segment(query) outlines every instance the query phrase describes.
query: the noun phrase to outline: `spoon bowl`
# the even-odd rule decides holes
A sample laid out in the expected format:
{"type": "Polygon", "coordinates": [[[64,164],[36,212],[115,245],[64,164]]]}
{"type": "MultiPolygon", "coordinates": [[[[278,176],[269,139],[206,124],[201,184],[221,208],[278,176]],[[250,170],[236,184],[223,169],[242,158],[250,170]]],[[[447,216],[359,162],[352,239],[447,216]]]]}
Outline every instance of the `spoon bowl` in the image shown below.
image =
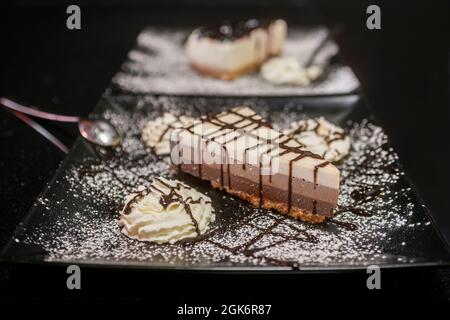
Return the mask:
{"type": "Polygon", "coordinates": [[[113,125],[107,121],[103,120],[91,120],[83,119],[79,121],[78,126],[80,133],[84,138],[90,142],[103,147],[115,147],[121,143],[121,138],[119,133],[113,125]]]}

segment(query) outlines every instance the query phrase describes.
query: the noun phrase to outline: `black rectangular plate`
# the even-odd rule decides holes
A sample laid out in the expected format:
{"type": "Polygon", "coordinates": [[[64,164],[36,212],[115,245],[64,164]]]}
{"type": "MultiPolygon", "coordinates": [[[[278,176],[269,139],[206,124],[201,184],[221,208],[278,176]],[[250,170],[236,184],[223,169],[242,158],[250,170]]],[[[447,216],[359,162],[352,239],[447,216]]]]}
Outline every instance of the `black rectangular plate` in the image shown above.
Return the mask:
{"type": "MultiPolygon", "coordinates": [[[[382,186],[381,204],[370,204],[371,217],[361,217],[347,213],[335,219],[352,223],[358,227],[356,231],[331,223],[320,226],[313,226],[289,218],[286,223],[317,236],[318,244],[291,240],[281,241],[291,249],[281,254],[281,264],[277,251],[264,255],[261,250],[252,251],[253,256],[233,259],[211,244],[194,252],[201,241],[195,244],[158,245],[129,239],[119,233],[117,222],[121,202],[113,195],[108,199],[110,190],[102,190],[103,198],[86,195],[86,185],[82,186],[74,176],[74,168],[87,167],[97,161],[94,149],[79,138],[70,153],[42,195],[36,202],[2,252],[2,259],[11,262],[94,265],[104,267],[142,268],[215,271],[270,271],[291,270],[295,272],[356,270],[375,264],[385,267],[429,266],[447,265],[450,260],[448,251],[431,223],[426,209],[409,186],[407,177],[400,175],[396,181],[382,186]]],[[[194,115],[198,112],[208,114],[242,104],[251,105],[258,113],[283,126],[287,121],[306,117],[323,116],[349,130],[366,119],[371,123],[377,123],[364,99],[357,95],[348,95],[332,97],[275,97],[251,98],[119,95],[107,91],[102,98],[92,116],[112,117],[134,142],[139,141],[139,130],[128,128],[123,118],[133,118],[136,124],[169,110],[194,115]]],[[[211,196],[216,213],[216,220],[210,228],[224,227],[226,231],[217,233],[220,241],[228,237],[233,241],[249,240],[252,232],[245,238],[241,222],[250,217],[256,226],[263,229],[278,217],[277,213],[257,209],[245,202],[210,188],[208,183],[181,174],[178,178],[211,196]]],[[[148,177],[129,178],[135,182],[148,183],[152,177],[161,174],[156,168],[162,164],[152,155],[147,155],[140,166],[148,168],[148,177]]],[[[388,143],[382,142],[378,152],[393,152],[388,143]]],[[[337,165],[341,167],[348,161],[360,161],[351,153],[349,158],[337,165]]],[[[402,170],[395,156],[393,163],[396,169],[386,175],[402,170]]],[[[364,148],[364,139],[369,139],[368,133],[354,148],[364,148]]],[[[265,241],[276,242],[277,235],[270,234],[265,241]]],[[[349,180],[357,182],[359,174],[369,174],[366,169],[349,180]]],[[[111,183],[112,190],[121,187],[116,183],[111,183]]],[[[235,248],[240,246],[236,244],[229,244],[235,248]]],[[[169,173],[165,168],[163,176],[169,173]]],[[[116,174],[121,175],[121,168],[116,174]]]]}
{"type": "MultiPolygon", "coordinates": [[[[351,68],[341,61],[337,44],[331,40],[323,47],[314,61],[319,64],[325,63],[324,73],[317,79],[308,85],[302,86],[273,84],[263,79],[256,70],[231,81],[225,81],[200,75],[191,68],[184,52],[184,45],[190,33],[195,27],[183,28],[157,28],[150,26],[141,31],[137,38],[136,45],[128,54],[128,58],[123,64],[121,69],[112,80],[112,86],[122,91],[137,94],[187,95],[249,97],[257,96],[262,97],[295,95],[299,96],[317,96],[347,94],[357,91],[359,87],[359,83],[351,68]]],[[[302,26],[291,26],[285,45],[286,49],[283,55],[294,57],[303,65],[330,32],[323,24],[312,27],[302,26]]]]}

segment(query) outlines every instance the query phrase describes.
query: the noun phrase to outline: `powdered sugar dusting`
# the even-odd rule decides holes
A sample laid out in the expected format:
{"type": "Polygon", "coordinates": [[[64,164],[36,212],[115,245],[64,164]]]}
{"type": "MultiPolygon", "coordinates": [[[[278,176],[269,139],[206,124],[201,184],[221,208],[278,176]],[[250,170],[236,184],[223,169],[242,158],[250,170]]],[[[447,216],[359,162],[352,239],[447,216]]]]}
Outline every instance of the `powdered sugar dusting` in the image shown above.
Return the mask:
{"type": "MultiPolygon", "coordinates": [[[[417,215],[417,205],[412,192],[403,181],[403,173],[398,163],[398,157],[387,143],[387,137],[381,128],[366,120],[340,124],[347,129],[352,141],[352,152],[338,165],[342,179],[339,212],[333,220],[321,225],[312,225],[286,217],[275,212],[256,208],[246,202],[210,188],[208,184],[191,177],[180,176],[176,177],[211,197],[216,213],[216,220],[205,237],[193,242],[160,245],[132,240],[121,234],[117,220],[126,195],[140,185],[147,185],[156,177],[175,178],[171,172],[168,158],[158,157],[146,149],[140,138],[140,132],[146,121],[155,118],[163,112],[171,111],[178,114],[182,109],[185,115],[194,116],[205,107],[201,98],[190,104],[173,98],[145,96],[138,99],[131,112],[124,112],[115,108],[108,109],[101,115],[112,122],[124,134],[123,146],[114,156],[97,150],[88,151],[64,172],[44,198],[40,198],[38,204],[46,218],[38,226],[17,237],[17,242],[38,245],[46,250],[50,261],[85,261],[110,260],[114,262],[146,264],[154,266],[200,267],[209,266],[278,266],[294,268],[299,266],[354,265],[373,263],[410,262],[421,258],[408,256],[398,249],[399,235],[426,230],[430,226],[426,216],[417,215]],[[352,210],[358,208],[357,215],[352,210]]],[[[271,114],[272,121],[280,128],[286,128],[293,119],[292,105],[271,114]]],[[[243,102],[253,107],[263,115],[269,110],[261,101],[246,99],[233,102],[239,105],[243,102]]],[[[118,102],[112,97],[113,104],[118,102]]]]}

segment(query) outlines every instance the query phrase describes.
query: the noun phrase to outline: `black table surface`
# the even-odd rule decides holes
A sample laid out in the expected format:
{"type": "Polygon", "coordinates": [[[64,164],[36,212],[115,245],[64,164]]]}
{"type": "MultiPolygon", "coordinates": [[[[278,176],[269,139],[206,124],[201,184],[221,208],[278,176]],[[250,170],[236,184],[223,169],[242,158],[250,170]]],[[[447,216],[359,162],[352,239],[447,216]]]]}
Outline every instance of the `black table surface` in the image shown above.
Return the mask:
{"type": "MultiPolygon", "coordinates": [[[[89,6],[82,3],[82,30],[67,31],[65,7],[48,6],[0,7],[0,40],[0,95],[12,97],[56,112],[87,116],[125,58],[139,31],[146,25],[180,25],[212,22],[229,18],[270,15],[286,17],[290,23],[312,24],[322,20],[331,26],[339,24],[342,29],[337,39],[341,48],[342,59],[352,67],[362,83],[363,91],[387,131],[407,173],[430,210],[445,239],[450,240],[450,207],[447,200],[448,158],[447,128],[449,124],[448,83],[449,67],[448,42],[448,22],[446,5],[431,1],[413,1],[407,6],[382,4],[382,30],[370,31],[365,28],[365,5],[320,4],[319,9],[302,6],[239,6],[157,6],[89,6]]],[[[137,280],[151,287],[161,283],[159,294],[174,294],[173,286],[189,286],[196,294],[180,294],[168,304],[175,306],[181,302],[192,303],[231,301],[228,292],[232,292],[235,303],[270,301],[270,293],[302,287],[305,294],[316,296],[325,288],[330,295],[346,292],[366,296],[419,296],[450,299],[450,272],[449,268],[425,269],[383,270],[382,290],[366,290],[366,273],[295,276],[239,275],[213,275],[91,269],[83,270],[84,288],[76,293],[65,289],[66,269],[56,267],[2,265],[0,271],[0,294],[1,298],[20,297],[122,297],[126,298],[149,297],[155,293],[129,286],[137,280]],[[199,290],[200,281],[209,291],[199,290]]],[[[3,246],[62,161],[65,155],[5,110],[0,109],[0,246],[3,246]]],[[[76,134],[74,126],[38,121],[69,145],[73,144],[76,134]]]]}

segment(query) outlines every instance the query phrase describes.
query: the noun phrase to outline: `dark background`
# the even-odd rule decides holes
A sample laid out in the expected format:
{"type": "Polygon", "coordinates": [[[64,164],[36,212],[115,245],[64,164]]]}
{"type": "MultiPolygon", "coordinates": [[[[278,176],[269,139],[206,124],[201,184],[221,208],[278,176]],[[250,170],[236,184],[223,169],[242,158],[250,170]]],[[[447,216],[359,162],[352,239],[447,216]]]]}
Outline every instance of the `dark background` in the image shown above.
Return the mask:
{"type": "MultiPolygon", "coordinates": [[[[446,1],[311,1],[166,1],[152,2],[140,0],[126,1],[78,1],[15,1],[0,5],[0,96],[7,96],[61,113],[87,116],[125,58],[139,31],[147,24],[170,25],[194,25],[234,18],[258,16],[278,16],[286,18],[290,24],[312,24],[320,22],[343,27],[337,38],[343,60],[353,68],[373,109],[390,136],[406,172],[430,210],[436,226],[450,244],[450,207],[448,199],[449,129],[450,121],[449,96],[449,9],[446,1]],[[79,4],[82,10],[82,30],[70,31],[66,29],[66,8],[67,4],[79,4]],[[367,4],[377,4],[381,7],[382,30],[370,31],[365,26],[367,4]]],[[[298,276],[256,276],[183,274],[89,269],[83,270],[83,289],[76,293],[65,290],[65,268],[32,266],[5,266],[0,268],[0,294],[2,298],[19,297],[101,297],[128,298],[153,296],[157,287],[162,295],[177,295],[177,299],[166,303],[173,307],[180,303],[235,302],[280,303],[306,296],[316,297],[325,291],[327,296],[340,297],[342,293],[373,297],[417,297],[450,298],[450,271],[446,269],[383,270],[382,290],[375,292],[366,289],[365,273],[298,276]],[[279,296],[287,290],[295,290],[297,295],[279,296]],[[175,288],[191,288],[188,293],[175,288]],[[137,290],[135,283],[142,283],[137,290]]],[[[0,108],[0,247],[4,244],[55,171],[64,154],[4,110],[0,108]]],[[[77,135],[74,127],[39,121],[69,146],[77,135]]]]}

